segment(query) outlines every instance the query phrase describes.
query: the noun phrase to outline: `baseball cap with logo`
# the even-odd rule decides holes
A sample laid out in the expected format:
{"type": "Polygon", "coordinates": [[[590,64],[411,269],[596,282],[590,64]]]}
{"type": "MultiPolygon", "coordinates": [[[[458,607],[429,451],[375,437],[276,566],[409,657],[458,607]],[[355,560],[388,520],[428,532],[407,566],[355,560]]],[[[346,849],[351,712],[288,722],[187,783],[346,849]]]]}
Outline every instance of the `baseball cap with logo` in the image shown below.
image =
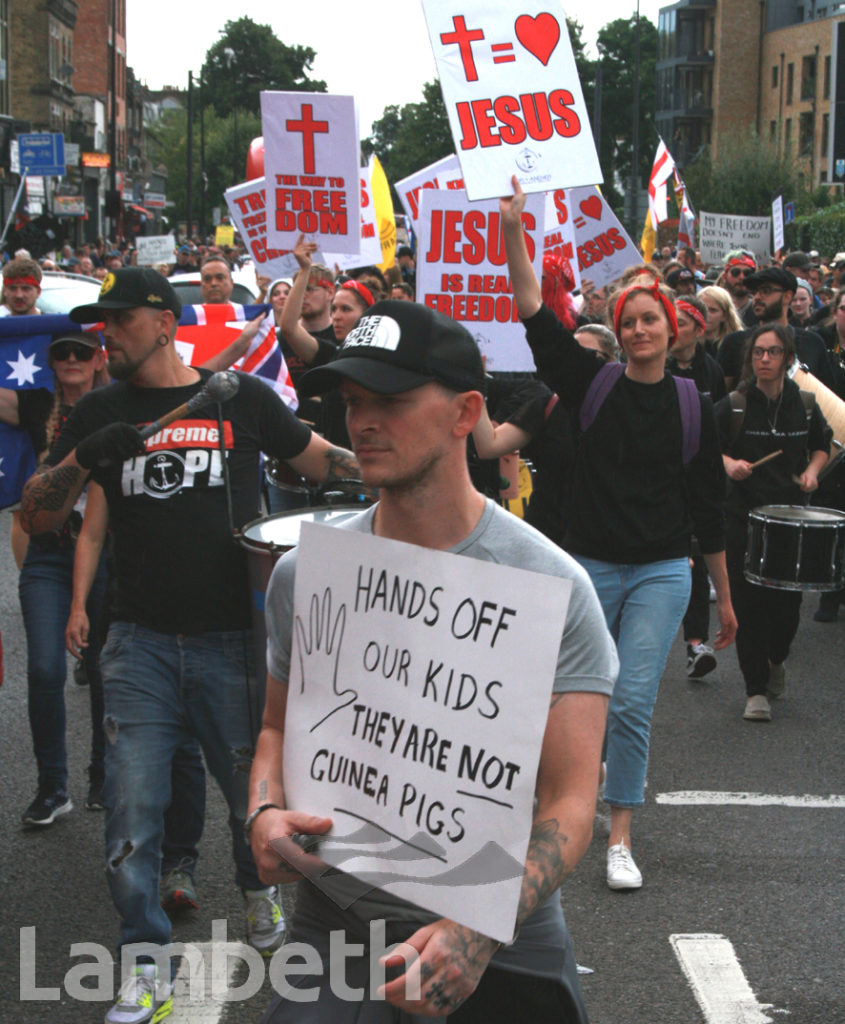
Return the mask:
{"type": "Polygon", "coordinates": [[[100,321],[107,311],[145,307],[161,310],[170,310],[178,318],[181,314],[182,307],[179,299],[169,282],[155,269],[128,267],[110,271],[103,280],[97,302],[75,307],[68,314],[75,323],[92,323],[100,321]]]}
{"type": "Polygon", "coordinates": [[[346,378],[378,394],[398,394],[434,381],[458,392],[474,390],[486,392],[485,375],[480,352],[471,334],[460,323],[421,304],[385,299],[373,305],[350,332],[332,362],[307,372],[299,381],[298,392],[305,397],[321,394],[336,387],[346,378]]]}

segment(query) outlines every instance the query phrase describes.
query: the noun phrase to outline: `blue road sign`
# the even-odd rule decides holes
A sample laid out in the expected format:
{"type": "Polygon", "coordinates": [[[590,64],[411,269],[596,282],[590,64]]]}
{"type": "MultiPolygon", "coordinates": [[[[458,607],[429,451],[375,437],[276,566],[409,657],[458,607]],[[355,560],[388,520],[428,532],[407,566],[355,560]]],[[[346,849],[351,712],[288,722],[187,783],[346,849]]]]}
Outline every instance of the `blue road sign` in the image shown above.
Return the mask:
{"type": "Polygon", "coordinates": [[[24,133],[17,137],[18,142],[20,173],[33,176],[63,176],[66,172],[63,133],[24,133]]]}

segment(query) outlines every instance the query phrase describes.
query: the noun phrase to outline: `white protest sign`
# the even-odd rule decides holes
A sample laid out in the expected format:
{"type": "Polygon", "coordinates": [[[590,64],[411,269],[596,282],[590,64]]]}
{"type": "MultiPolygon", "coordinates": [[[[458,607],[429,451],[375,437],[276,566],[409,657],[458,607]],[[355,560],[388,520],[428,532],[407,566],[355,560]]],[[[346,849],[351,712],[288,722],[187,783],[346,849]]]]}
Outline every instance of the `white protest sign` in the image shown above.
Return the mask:
{"type": "MultiPolygon", "coordinates": [[[[589,279],[595,288],[600,288],[619,278],[630,266],[642,263],[642,256],[597,188],[589,185],[588,187],[555,191],[552,198],[554,217],[561,225],[571,220],[575,236],[578,276],[589,279]]],[[[551,230],[548,219],[545,230],[551,230]]]]}
{"type": "Polygon", "coordinates": [[[511,193],[511,176],[515,174],[526,193],[601,182],[603,178],[572,51],[564,11],[558,0],[546,4],[544,12],[534,15],[535,7],[524,11],[519,3],[491,4],[485,0],[424,0],[423,4],[446,107],[469,198],[475,201],[511,193]]]}
{"type": "Polygon", "coordinates": [[[414,233],[418,235],[418,224],[420,213],[420,203],[419,194],[422,189],[441,189],[464,190],[463,176],[457,156],[452,154],[394,184],[405,211],[411,221],[414,233]]]}
{"type": "Polygon", "coordinates": [[[504,942],[512,938],[532,820],[536,773],[572,582],[345,530],[306,522],[300,533],[294,599],[294,622],[284,748],[284,779],[288,807],[333,818],[332,838],[319,841],[319,858],[367,883],[363,888],[378,888],[504,942]]]}
{"type": "Polygon", "coordinates": [[[721,264],[729,251],[740,248],[749,249],[755,256],[758,266],[768,265],[771,260],[770,246],[771,228],[771,217],[737,216],[733,215],[701,212],[699,218],[699,248],[702,261],[708,264],[721,264]]]}
{"type": "Polygon", "coordinates": [[[312,236],[323,250],[341,253],[357,253],[359,249],[360,195],[360,150],[357,112],[354,97],[297,92],[261,92],[262,124],[265,148],[265,179],[267,186],[267,239],[274,246],[291,249],[301,233],[312,236]]]}
{"type": "Polygon", "coordinates": [[[327,253],[325,258],[331,268],[336,267],[342,271],[356,267],[377,265],[382,262],[382,251],[371,185],[371,180],[373,161],[371,157],[368,167],[360,171],[360,242],[359,251],[355,253],[327,253]]]}
{"type": "Polygon", "coordinates": [[[564,189],[546,193],[544,220],[544,253],[564,257],[569,263],[575,282],[575,290],[581,289],[581,277],[578,265],[574,227],[565,200],[564,189]]]}
{"type": "Polygon", "coordinates": [[[298,271],[298,264],[291,250],[271,248],[267,243],[265,197],[265,178],[261,177],[229,188],[224,195],[230,215],[260,275],[275,279],[281,277],[291,277],[298,271]]]}
{"type": "Polygon", "coordinates": [[[776,253],[783,248],[785,243],[784,234],[784,221],[783,198],[780,193],[772,202],[772,222],[773,248],[776,253]]]}
{"type": "MultiPolygon", "coordinates": [[[[519,319],[508,274],[498,199],[470,203],[464,191],[424,189],[420,194],[421,204],[417,257],[417,300],[463,324],[475,338],[487,360],[487,369],[499,371],[535,371],[533,357],[525,339],[525,330],[519,319]]],[[[522,219],[530,257],[539,280],[542,270],[543,224],[543,196],[528,195],[522,219]]]]}
{"type": "Polygon", "coordinates": [[[135,241],[137,256],[137,266],[152,266],[158,263],[175,263],[175,253],[176,243],[173,233],[167,235],[151,236],[138,236],[135,241]]]}

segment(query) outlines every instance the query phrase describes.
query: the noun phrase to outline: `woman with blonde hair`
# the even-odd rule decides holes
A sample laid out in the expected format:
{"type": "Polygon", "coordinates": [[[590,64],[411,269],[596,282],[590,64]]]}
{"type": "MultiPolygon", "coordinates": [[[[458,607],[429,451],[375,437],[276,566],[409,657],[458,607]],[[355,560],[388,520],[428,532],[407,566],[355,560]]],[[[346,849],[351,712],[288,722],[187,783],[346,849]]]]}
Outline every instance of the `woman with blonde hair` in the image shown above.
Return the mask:
{"type": "Polygon", "coordinates": [[[713,285],[700,290],[697,297],[704,303],[707,311],[707,324],[704,337],[704,342],[706,350],[709,355],[714,356],[725,336],[735,331],[743,330],[744,326],[737,314],[729,292],[722,287],[713,285]]]}

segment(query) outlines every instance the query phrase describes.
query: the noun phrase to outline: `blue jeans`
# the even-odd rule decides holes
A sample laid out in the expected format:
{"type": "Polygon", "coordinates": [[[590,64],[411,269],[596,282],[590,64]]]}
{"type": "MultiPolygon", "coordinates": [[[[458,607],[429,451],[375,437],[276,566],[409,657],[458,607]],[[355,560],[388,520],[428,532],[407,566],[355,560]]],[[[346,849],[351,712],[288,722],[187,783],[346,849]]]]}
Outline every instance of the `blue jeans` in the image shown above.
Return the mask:
{"type": "MultiPolygon", "coordinates": [[[[65,632],[71,605],[74,552],[72,548],[48,549],[31,540],[19,576],[19,594],[27,641],[28,709],[40,789],[66,791],[68,778],[66,743],[66,711],[64,691],[67,667],[65,632]]],[[[90,762],[91,768],[102,768],[104,752],[103,715],[103,690],[99,665],[100,617],[106,582],[106,561],[104,556],[100,561],[87,605],[90,628],[89,643],[83,655],[89,686],[92,732],[90,762]]]]}
{"type": "Polygon", "coordinates": [[[236,881],[246,891],[263,888],[242,831],[247,809],[249,772],[260,723],[264,695],[255,678],[251,631],[208,633],[190,637],[164,634],[127,622],[113,622],[101,654],[106,706],[106,782],[105,786],[107,878],[112,897],[122,919],[121,944],[137,942],[169,943],[170,921],[160,906],[158,888],[164,813],[171,799],[171,765],[175,752],[193,735],[200,742],[209,770],[218,782],[228,805],[236,881]]]}
{"type": "Polygon", "coordinates": [[[690,592],[690,571],[687,557],[639,565],[622,565],[604,562],[575,555],[590,576],[603,609],[608,627],[616,643],[620,666],[619,674],[609,705],[606,740],[607,769],[605,799],[611,806],[633,808],[643,805],[649,746],[650,725],[659,685],[671,645],[686,611],[690,592]]]}

